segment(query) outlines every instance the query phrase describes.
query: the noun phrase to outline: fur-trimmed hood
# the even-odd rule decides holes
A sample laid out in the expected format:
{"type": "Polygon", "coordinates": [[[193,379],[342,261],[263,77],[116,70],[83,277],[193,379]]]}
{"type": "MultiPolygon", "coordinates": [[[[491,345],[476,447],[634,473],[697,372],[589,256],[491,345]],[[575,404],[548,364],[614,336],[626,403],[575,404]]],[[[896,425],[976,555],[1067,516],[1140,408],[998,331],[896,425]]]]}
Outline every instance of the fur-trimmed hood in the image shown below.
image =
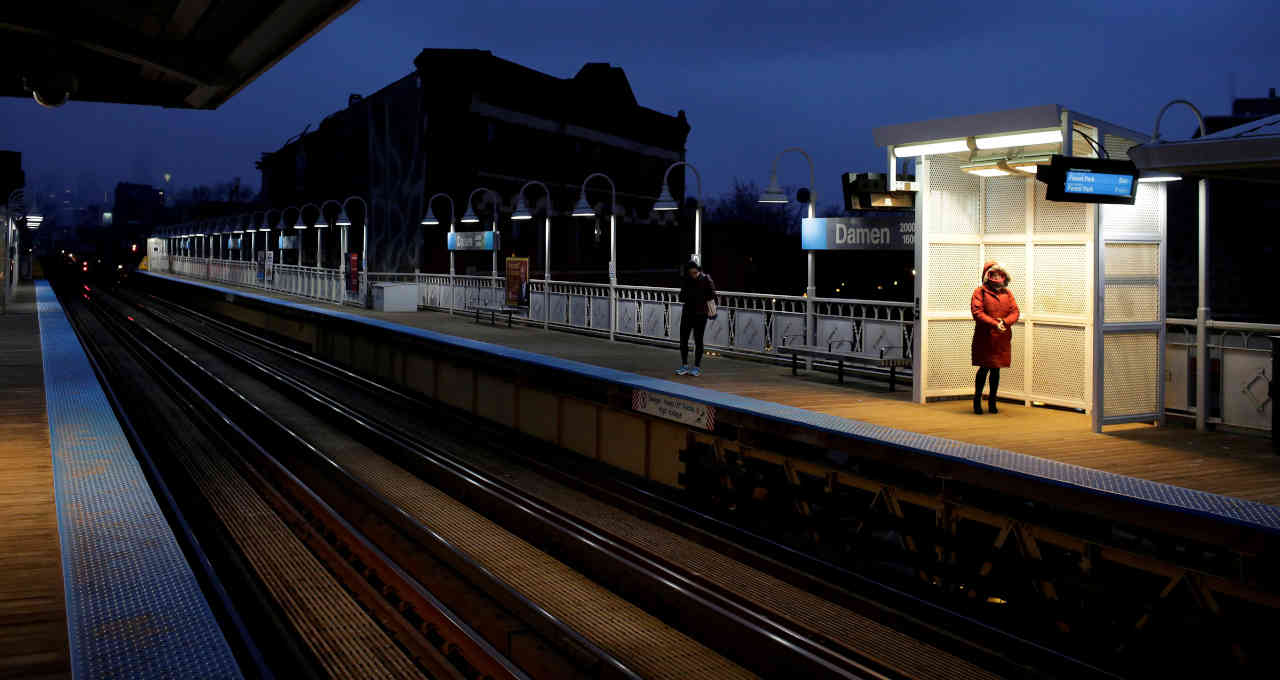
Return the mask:
{"type": "Polygon", "coordinates": [[[1012,281],[1011,276],[1006,267],[997,261],[989,261],[983,265],[981,281],[984,284],[988,283],[990,275],[993,271],[997,271],[1003,274],[1005,278],[1005,286],[1009,285],[1012,281]]]}

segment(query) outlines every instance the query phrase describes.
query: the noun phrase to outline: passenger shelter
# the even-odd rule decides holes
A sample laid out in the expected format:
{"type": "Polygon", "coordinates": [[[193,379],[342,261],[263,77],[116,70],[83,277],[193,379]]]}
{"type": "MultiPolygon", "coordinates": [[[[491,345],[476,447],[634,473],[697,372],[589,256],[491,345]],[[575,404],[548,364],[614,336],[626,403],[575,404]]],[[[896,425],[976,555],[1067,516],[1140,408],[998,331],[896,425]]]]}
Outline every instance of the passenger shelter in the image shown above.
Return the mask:
{"type": "Polygon", "coordinates": [[[1105,425],[1138,421],[1163,422],[1166,188],[1155,176],[1139,179],[1133,206],[1050,201],[1036,170],[1051,163],[1052,156],[1127,159],[1130,148],[1149,140],[1147,135],[1055,104],[881,127],[873,131],[876,144],[887,147],[891,189],[916,191],[915,298],[917,324],[913,339],[914,400],[923,403],[932,399],[972,394],[975,378],[969,354],[973,325],[968,303],[984,262],[996,259],[1008,269],[1022,318],[1014,327],[1013,363],[1003,374],[1000,394],[1028,404],[1076,408],[1090,413],[1095,432],[1105,425]],[[897,159],[915,159],[915,176],[897,177],[897,159]]]}

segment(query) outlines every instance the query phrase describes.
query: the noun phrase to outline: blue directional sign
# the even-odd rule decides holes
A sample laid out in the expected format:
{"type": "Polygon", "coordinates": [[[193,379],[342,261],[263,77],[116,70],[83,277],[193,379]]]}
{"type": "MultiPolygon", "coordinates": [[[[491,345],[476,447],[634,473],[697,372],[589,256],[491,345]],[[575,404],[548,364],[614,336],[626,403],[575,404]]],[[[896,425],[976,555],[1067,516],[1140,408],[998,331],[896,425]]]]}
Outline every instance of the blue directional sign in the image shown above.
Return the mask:
{"type": "Polygon", "coordinates": [[[456,251],[469,250],[493,251],[499,247],[499,241],[495,232],[491,231],[480,231],[476,232],[451,232],[447,234],[447,249],[456,251]]]}
{"type": "Polygon", "coordinates": [[[1064,188],[1065,193],[1092,195],[1115,196],[1128,196],[1132,193],[1134,176],[1075,170],[1067,170],[1064,188]]]}

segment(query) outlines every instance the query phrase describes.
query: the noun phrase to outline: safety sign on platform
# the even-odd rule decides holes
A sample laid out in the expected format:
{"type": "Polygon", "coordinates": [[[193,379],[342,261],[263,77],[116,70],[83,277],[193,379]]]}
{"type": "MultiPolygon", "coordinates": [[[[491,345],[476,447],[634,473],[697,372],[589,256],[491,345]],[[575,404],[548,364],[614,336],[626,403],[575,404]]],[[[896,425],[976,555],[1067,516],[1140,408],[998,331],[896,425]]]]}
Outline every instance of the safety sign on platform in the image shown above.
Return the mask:
{"type": "Polygon", "coordinates": [[[715,430],[716,410],[713,406],[643,390],[632,390],[632,407],[635,411],[707,430],[715,430]]]}

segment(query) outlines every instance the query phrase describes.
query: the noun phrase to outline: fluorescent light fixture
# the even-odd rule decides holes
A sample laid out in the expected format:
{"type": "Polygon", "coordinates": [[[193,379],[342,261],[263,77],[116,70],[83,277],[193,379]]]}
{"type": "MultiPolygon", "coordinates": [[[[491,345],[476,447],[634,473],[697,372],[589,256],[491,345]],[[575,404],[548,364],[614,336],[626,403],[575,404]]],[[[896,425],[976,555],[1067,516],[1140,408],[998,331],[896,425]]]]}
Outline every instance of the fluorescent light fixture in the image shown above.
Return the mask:
{"type": "Polygon", "coordinates": [[[983,177],[996,177],[1009,176],[1015,173],[1008,167],[1003,159],[994,159],[962,166],[962,170],[967,173],[983,177]]]}
{"type": "Polygon", "coordinates": [[[303,221],[301,214],[302,214],[300,210],[296,222],[293,227],[296,230],[304,230],[308,228],[303,221]]]}
{"type": "Polygon", "coordinates": [[[1062,133],[1059,129],[1018,133],[976,138],[975,143],[978,149],[983,150],[1035,145],[1058,143],[1062,142],[1062,133]]]}
{"type": "Polygon", "coordinates": [[[968,141],[963,139],[949,141],[907,145],[894,147],[894,156],[899,158],[969,151],[968,141]]]}
{"type": "Polygon", "coordinates": [[[533,216],[529,209],[523,196],[519,196],[517,199],[517,204],[516,209],[511,216],[512,221],[532,220],[533,216]]]}
{"type": "Polygon", "coordinates": [[[674,211],[678,209],[678,205],[666,184],[663,184],[661,195],[653,206],[653,210],[658,211],[674,211]]]}
{"type": "Polygon", "coordinates": [[[1137,182],[1144,183],[1157,183],[1178,181],[1183,178],[1179,175],[1165,172],[1153,171],[1143,171],[1137,182]]]}
{"type": "Polygon", "coordinates": [[[345,209],[342,209],[335,223],[336,226],[341,227],[349,227],[352,225],[351,221],[345,212],[345,209]]]}
{"type": "Polygon", "coordinates": [[[327,229],[329,226],[324,217],[322,213],[318,217],[318,218],[314,226],[316,228],[320,228],[327,229]]]}
{"type": "Polygon", "coordinates": [[[574,208],[571,214],[575,217],[593,217],[597,214],[595,211],[587,201],[585,194],[581,194],[579,203],[574,208]]]}
{"type": "MultiPolygon", "coordinates": [[[[427,213],[423,218],[420,223],[423,226],[435,226],[440,224],[439,219],[435,217],[429,209],[427,213]]],[[[340,226],[342,226],[340,221],[340,226]]]]}
{"type": "Polygon", "coordinates": [[[463,217],[461,218],[460,222],[465,223],[479,223],[479,218],[475,214],[472,208],[469,205],[467,210],[463,217]]]}
{"type": "Polygon", "coordinates": [[[1032,175],[1036,175],[1038,165],[1048,165],[1052,160],[1050,155],[1017,158],[1008,160],[1006,164],[1013,170],[1032,175]]]}

